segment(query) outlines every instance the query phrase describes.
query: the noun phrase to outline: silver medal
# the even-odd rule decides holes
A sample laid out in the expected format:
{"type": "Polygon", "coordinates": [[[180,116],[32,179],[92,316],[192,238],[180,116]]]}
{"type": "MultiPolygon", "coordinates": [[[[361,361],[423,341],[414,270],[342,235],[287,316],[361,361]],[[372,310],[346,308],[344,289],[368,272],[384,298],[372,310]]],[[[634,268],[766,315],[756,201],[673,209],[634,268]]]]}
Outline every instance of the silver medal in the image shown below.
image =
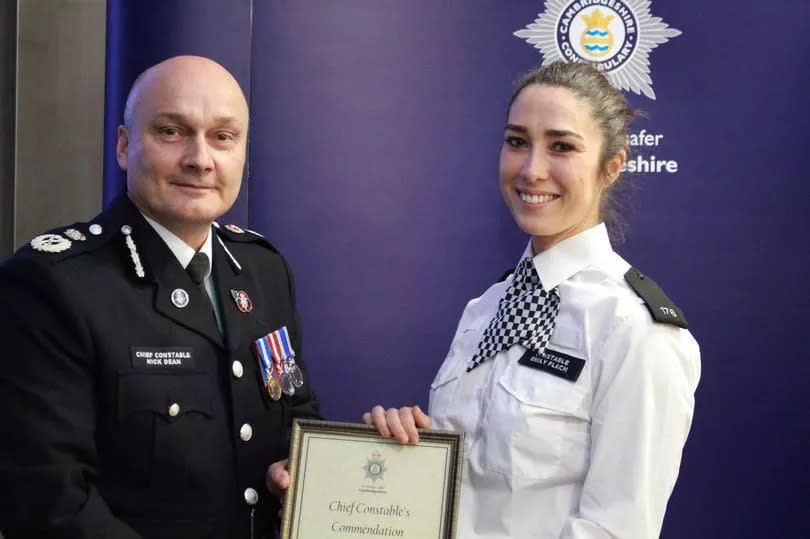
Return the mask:
{"type": "Polygon", "coordinates": [[[293,383],[296,388],[300,388],[303,384],[303,375],[300,369],[295,362],[294,356],[290,356],[287,361],[287,371],[293,383]]]}
{"type": "Polygon", "coordinates": [[[295,386],[290,376],[287,372],[281,373],[280,380],[281,386],[283,393],[289,395],[293,395],[295,391],[295,386]]]}

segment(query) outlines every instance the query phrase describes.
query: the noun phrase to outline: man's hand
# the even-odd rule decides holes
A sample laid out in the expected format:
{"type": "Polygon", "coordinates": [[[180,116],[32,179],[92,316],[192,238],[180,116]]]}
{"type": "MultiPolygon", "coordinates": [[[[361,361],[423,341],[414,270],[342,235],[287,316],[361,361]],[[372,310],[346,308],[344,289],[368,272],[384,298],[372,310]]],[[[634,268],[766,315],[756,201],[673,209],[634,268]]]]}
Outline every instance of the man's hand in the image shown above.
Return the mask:
{"type": "Polygon", "coordinates": [[[395,437],[401,444],[416,444],[420,440],[416,428],[432,428],[432,419],[417,406],[385,409],[381,405],[377,405],[363,415],[364,424],[374,425],[383,437],[395,437]]]}
{"type": "Polygon", "coordinates": [[[266,474],[266,487],[269,492],[281,498],[283,504],[283,497],[290,484],[290,475],[288,469],[288,459],[286,459],[273,463],[268,468],[266,474]]]}

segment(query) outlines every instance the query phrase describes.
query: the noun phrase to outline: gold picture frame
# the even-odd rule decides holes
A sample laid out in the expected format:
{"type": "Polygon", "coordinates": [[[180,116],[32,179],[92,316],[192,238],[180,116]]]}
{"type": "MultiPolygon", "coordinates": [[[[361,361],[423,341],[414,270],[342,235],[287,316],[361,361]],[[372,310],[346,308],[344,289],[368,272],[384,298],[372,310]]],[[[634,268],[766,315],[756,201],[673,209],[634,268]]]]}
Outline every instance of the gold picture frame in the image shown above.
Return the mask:
{"type": "Polygon", "coordinates": [[[371,425],[302,419],[296,419],[293,426],[289,466],[291,483],[285,497],[280,539],[326,539],[332,537],[371,536],[453,539],[456,535],[463,451],[463,433],[431,429],[419,429],[420,441],[417,445],[402,445],[392,438],[383,438],[371,425]]]}

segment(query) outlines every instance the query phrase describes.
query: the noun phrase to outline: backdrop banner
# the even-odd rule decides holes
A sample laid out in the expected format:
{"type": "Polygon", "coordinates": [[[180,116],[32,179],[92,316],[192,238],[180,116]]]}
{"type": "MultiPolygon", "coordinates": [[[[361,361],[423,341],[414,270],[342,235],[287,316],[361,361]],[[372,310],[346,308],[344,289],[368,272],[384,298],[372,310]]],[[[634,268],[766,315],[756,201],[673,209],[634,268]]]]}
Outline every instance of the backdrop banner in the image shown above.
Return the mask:
{"type": "Polygon", "coordinates": [[[114,136],[129,83],[147,65],[181,52],[210,56],[233,71],[251,99],[250,168],[238,204],[226,219],[266,235],[287,257],[295,272],[304,332],[304,356],[329,419],[357,421],[373,404],[426,406],[429,386],[444,357],[463,307],[516,263],[527,241],[503,205],[497,182],[498,157],[512,83],[522,73],[545,61],[587,59],[596,62],[648,118],[634,121],[622,214],[628,223],[626,239],[616,250],[655,279],[685,313],[702,350],[703,368],[693,425],[662,536],[666,538],[810,537],[810,523],[802,517],[810,480],[806,458],[810,445],[809,367],[810,323],[808,231],[810,227],[810,189],[802,183],[810,167],[807,133],[810,126],[809,3],[803,0],[741,1],[663,0],[407,0],[196,1],[193,13],[182,0],[137,2],[109,0],[105,200],[122,189],[114,158],[114,136]]]}

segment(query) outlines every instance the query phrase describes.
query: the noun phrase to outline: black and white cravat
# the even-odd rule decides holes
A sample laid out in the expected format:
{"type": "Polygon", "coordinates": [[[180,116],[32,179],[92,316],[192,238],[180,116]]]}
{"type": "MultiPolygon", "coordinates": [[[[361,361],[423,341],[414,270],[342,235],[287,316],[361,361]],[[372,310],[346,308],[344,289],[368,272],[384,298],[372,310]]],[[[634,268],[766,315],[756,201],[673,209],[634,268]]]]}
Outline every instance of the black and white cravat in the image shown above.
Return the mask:
{"type": "Polygon", "coordinates": [[[467,370],[469,372],[502,350],[519,343],[539,354],[543,352],[550,338],[559,308],[559,295],[556,288],[548,292],[543,288],[531,258],[525,258],[516,268],[512,283],[499,303],[497,313],[486,329],[467,370]]]}

